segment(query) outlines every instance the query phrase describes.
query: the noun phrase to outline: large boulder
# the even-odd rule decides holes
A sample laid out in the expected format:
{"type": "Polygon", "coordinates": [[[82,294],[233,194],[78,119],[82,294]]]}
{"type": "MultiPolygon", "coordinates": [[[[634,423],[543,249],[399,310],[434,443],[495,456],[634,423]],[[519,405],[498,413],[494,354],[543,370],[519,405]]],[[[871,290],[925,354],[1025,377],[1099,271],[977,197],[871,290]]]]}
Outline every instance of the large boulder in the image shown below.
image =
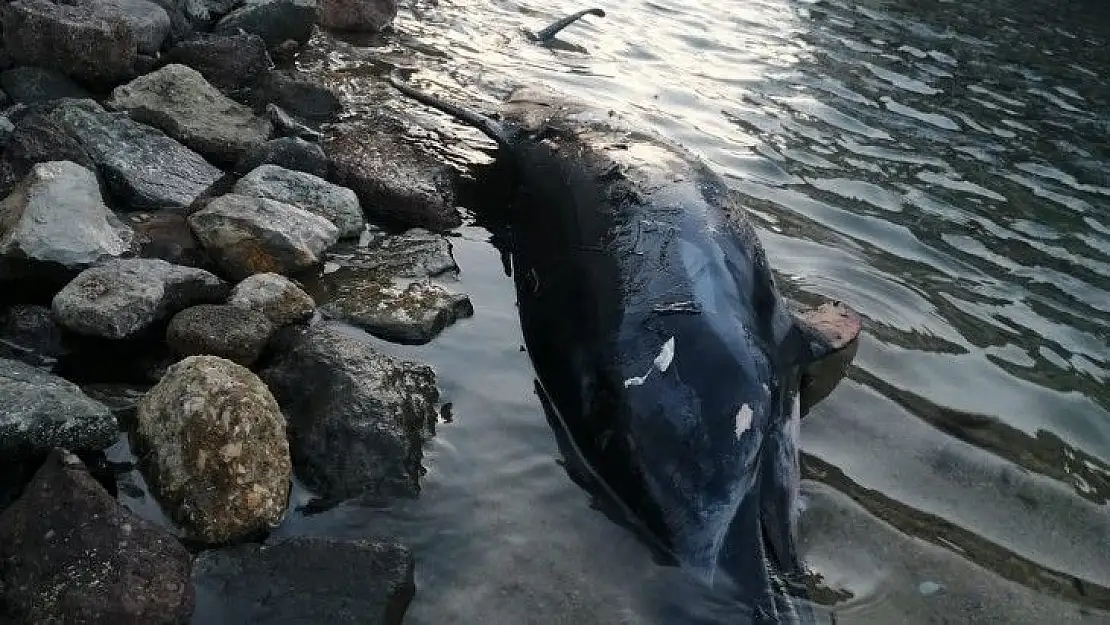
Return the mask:
{"type": "Polygon", "coordinates": [[[107,407],[85,395],[77,385],[26,363],[14,360],[0,359],[0,456],[8,457],[44,453],[57,446],[78,450],[101,450],[115,443],[119,435],[116,420],[107,407]]]}
{"type": "Polygon", "coordinates": [[[91,97],[88,92],[59,71],[38,67],[17,67],[0,73],[0,85],[16,103],[31,104],[65,98],[81,99],[91,97]]]}
{"type": "Polygon", "coordinates": [[[186,622],[193,611],[194,593],[190,578],[191,558],[187,550],[166,530],[142,518],[121,505],[92,477],[78,457],[57,449],[51,453],[21,497],[0,514],[0,587],[3,591],[3,619],[9,623],[109,623],[121,625],[174,625],[186,622]]]}
{"type": "Polygon", "coordinates": [[[333,223],[324,218],[294,206],[268,199],[231,194],[213,200],[203,209],[189,216],[189,222],[198,238],[226,274],[237,281],[256,273],[271,272],[285,274],[293,273],[316,266],[320,263],[322,254],[338,240],[339,231],[333,223]]]}
{"type": "Polygon", "coordinates": [[[213,28],[213,32],[225,34],[243,31],[257,35],[263,39],[269,48],[273,48],[288,40],[293,40],[303,44],[309,39],[316,21],[318,10],[316,0],[247,0],[244,4],[221,19],[213,28]]]}
{"type": "Polygon", "coordinates": [[[339,238],[358,237],[365,227],[365,220],[356,194],[351,190],[331,183],[317,176],[272,165],[261,165],[238,181],[234,188],[236,194],[265,198],[293,205],[325,218],[339,228],[339,238]]]}
{"type": "Polygon", "coordinates": [[[157,496],[191,537],[209,543],[222,543],[245,538],[278,525],[285,515],[292,476],[289,448],[285,434],[285,419],[269,390],[256,375],[244,367],[215,356],[191,356],[170,367],[163,378],[138,404],[135,436],[143,454],[142,468],[157,496]]]}
{"type": "Polygon", "coordinates": [[[114,196],[133,210],[183,209],[189,206],[224,176],[223,172],[185,146],[158,130],[135,121],[124,115],[107,113],[93,101],[72,101],[55,109],[48,115],[63,126],[81,145],[96,163],[114,196]]]}
{"type": "Polygon", "coordinates": [[[248,108],[230,99],[213,86],[196,70],[181,64],[170,64],[114,90],[108,106],[114,109],[127,111],[133,119],[159,128],[178,141],[216,163],[233,163],[248,149],[269,139],[272,129],[270,122],[256,115],[248,108]]]}
{"type": "Polygon", "coordinates": [[[163,58],[167,63],[177,63],[189,66],[198,71],[212,84],[223,90],[234,92],[244,88],[266,74],[273,66],[264,41],[256,35],[245,33],[233,33],[220,35],[204,35],[180,42],[168,51],[163,58]]]}
{"type": "Polygon", "coordinates": [[[445,329],[460,319],[472,316],[474,311],[468,295],[451,292],[440,286],[427,281],[413,282],[404,287],[388,282],[377,281],[363,270],[341,269],[326,276],[329,290],[326,302],[321,305],[321,310],[329,317],[338,318],[353,324],[382,339],[404,344],[424,344],[436,337],[445,329]]]}
{"type": "Polygon", "coordinates": [[[0,263],[0,276],[4,275],[4,264],[17,263],[22,266],[21,271],[34,271],[38,269],[77,271],[103,260],[120,256],[131,249],[134,235],[104,204],[96,178],[93,172],[75,163],[62,161],[36,164],[30,173],[0,205],[0,254],[6,262],[0,263]]]}
{"type": "Polygon", "coordinates": [[[12,165],[13,171],[22,176],[27,174],[35,164],[50,161],[70,161],[96,172],[97,166],[86,149],[70,134],[67,126],[51,116],[41,112],[31,112],[21,118],[8,138],[4,148],[4,159],[12,165]]]}
{"type": "Polygon", "coordinates": [[[295,171],[299,171],[325,178],[328,172],[328,163],[322,148],[317,144],[298,137],[280,137],[249,149],[235,166],[234,171],[238,174],[243,175],[262,165],[271,164],[295,171]]]}
{"type": "Polygon", "coordinates": [[[171,19],[166,10],[156,3],[146,0],[78,0],[78,4],[87,4],[109,14],[113,13],[127,25],[135,36],[137,53],[145,55],[154,55],[158,53],[171,30],[171,19]]]}
{"type": "Polygon", "coordinates": [[[391,24],[398,11],[398,0],[320,0],[320,14],[318,22],[321,26],[343,31],[380,32],[391,24]]]}
{"type": "Polygon", "coordinates": [[[308,320],[313,314],[316,306],[314,300],[298,286],[286,277],[272,273],[261,273],[250,276],[233,287],[227,304],[262,313],[275,325],[279,327],[308,320]]]}
{"type": "Polygon", "coordinates": [[[320,495],[330,500],[361,496],[379,497],[414,496],[420,491],[422,446],[434,433],[438,395],[434,372],[426,365],[397,361],[383,354],[338,324],[320,323],[302,331],[293,326],[280,333],[273,362],[261,374],[288,418],[292,453],[300,478],[320,495]]]}
{"type": "Polygon", "coordinates": [[[197,593],[195,622],[266,623],[270,625],[289,625],[307,623],[327,623],[337,625],[400,625],[415,591],[413,557],[409,549],[398,544],[366,540],[296,537],[265,545],[250,544],[203,552],[198,558],[192,571],[197,593]]]}
{"type": "Polygon", "coordinates": [[[167,329],[166,341],[175,352],[182,355],[209,355],[218,356],[247,367],[251,366],[258,360],[275,329],[274,324],[262,313],[236,306],[208,304],[196,306],[183,310],[172,318],[167,329]]]}
{"type": "Polygon", "coordinates": [[[111,339],[123,339],[138,335],[156,322],[180,310],[197,304],[223,302],[229,291],[229,285],[214,275],[204,270],[174,265],[159,259],[119,259],[89,268],[82,272],[55,295],[52,305],[55,316],[64,327],[76,333],[111,339]]]}

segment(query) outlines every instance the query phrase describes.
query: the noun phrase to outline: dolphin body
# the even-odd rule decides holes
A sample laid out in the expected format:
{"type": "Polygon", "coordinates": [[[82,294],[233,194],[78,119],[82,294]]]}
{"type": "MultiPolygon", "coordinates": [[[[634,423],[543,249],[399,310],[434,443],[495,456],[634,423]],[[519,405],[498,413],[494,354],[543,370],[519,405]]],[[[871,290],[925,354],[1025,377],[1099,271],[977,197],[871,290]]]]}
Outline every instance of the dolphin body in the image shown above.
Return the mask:
{"type": "Polygon", "coordinates": [[[802,617],[776,584],[802,571],[795,544],[799,480],[799,421],[803,412],[834,387],[811,379],[822,363],[836,360],[840,376],[855,350],[860,318],[841,304],[826,305],[813,323],[793,313],[777,289],[763,249],[736,194],[699,158],[665,139],[629,126],[614,116],[536,89],[518,89],[502,104],[499,121],[417,91],[393,75],[389,81],[401,92],[476,127],[496,141],[519,181],[509,219],[511,258],[523,336],[543,394],[581,455],[607,489],[680,564],[707,583],[723,585],[750,609],[753,621],[796,622],[802,617]]]}

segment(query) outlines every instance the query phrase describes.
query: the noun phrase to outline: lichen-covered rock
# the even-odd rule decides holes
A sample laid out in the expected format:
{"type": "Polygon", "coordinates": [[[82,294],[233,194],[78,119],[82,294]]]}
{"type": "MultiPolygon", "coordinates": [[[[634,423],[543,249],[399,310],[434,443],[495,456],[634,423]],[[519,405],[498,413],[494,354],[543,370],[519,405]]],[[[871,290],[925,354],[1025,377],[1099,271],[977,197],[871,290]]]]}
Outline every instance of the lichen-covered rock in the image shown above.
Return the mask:
{"type": "Polygon", "coordinates": [[[166,341],[175,352],[182,355],[210,355],[222,357],[238,364],[249,367],[258,360],[275,329],[274,324],[264,314],[245,308],[227,305],[200,305],[183,310],[172,318],[167,329],[166,341]]]}
{"type": "Polygon", "coordinates": [[[64,379],[21,361],[0,359],[0,456],[20,456],[45,452],[56,446],[77,450],[101,450],[113,444],[118,439],[118,426],[112,413],[103,405],[86,396],[78,386],[64,379]]]}
{"type": "MultiPolygon", "coordinates": [[[[76,163],[61,161],[34,165],[31,172],[0,205],[0,255],[33,271],[40,267],[76,271],[108,258],[118,257],[130,250],[134,235],[104,204],[94,173],[76,163]]],[[[0,264],[0,277],[5,272],[0,264]]]]}
{"type": "Polygon", "coordinates": [[[270,625],[289,625],[305,623],[327,623],[337,625],[400,625],[414,593],[414,559],[409,549],[399,544],[374,541],[307,537],[295,537],[264,545],[250,544],[203,552],[198,558],[192,572],[197,591],[195,622],[266,623],[270,625]]]}
{"type": "Polygon", "coordinates": [[[325,498],[415,496],[420,490],[422,446],[434,433],[438,395],[434,372],[426,365],[397,361],[381,353],[339,325],[325,321],[302,331],[293,326],[281,331],[275,345],[276,357],[261,374],[289,419],[291,449],[298,474],[308,486],[325,498]]]}
{"type": "Polygon", "coordinates": [[[159,128],[184,145],[217,163],[234,163],[244,151],[269,139],[272,127],[269,121],[256,115],[248,108],[230,99],[205,80],[199,72],[185,65],[170,64],[150,74],[145,75],[115,89],[107,106],[114,109],[127,111],[134,120],[159,128]]]}
{"type": "Polygon", "coordinates": [[[54,109],[48,116],[61,123],[91,156],[107,182],[112,194],[133,210],[185,209],[225,175],[202,157],[157,129],[137,122],[124,115],[107,113],[93,101],[72,101],[54,109]]]}
{"type": "Polygon", "coordinates": [[[321,310],[330,317],[338,318],[358,326],[379,338],[405,344],[423,344],[429,342],[447,327],[460,319],[474,315],[468,295],[449,292],[444,288],[427,281],[412,282],[405,288],[389,282],[377,282],[370,271],[354,269],[341,269],[328,275],[326,279],[329,288],[328,299],[321,306],[321,310]]]}
{"type": "Polygon", "coordinates": [[[380,32],[392,23],[398,11],[398,5],[397,0],[320,0],[320,11],[319,24],[325,27],[343,31],[380,32]]]}
{"type": "Polygon", "coordinates": [[[262,313],[277,327],[308,320],[313,314],[316,306],[314,300],[298,286],[286,277],[272,273],[263,273],[250,276],[234,287],[228,300],[228,304],[262,313]]]}
{"type": "Polygon", "coordinates": [[[267,199],[234,194],[228,194],[212,200],[205,208],[191,215],[188,220],[193,230],[210,255],[232,279],[243,279],[255,273],[270,272],[288,274],[319,265],[323,253],[338,241],[339,230],[333,223],[324,218],[292,205],[267,199]]]}
{"type": "Polygon", "coordinates": [[[168,51],[163,58],[168,63],[178,63],[191,67],[199,72],[212,84],[226,91],[237,91],[247,86],[268,72],[273,66],[264,41],[256,35],[245,33],[233,33],[220,35],[207,34],[180,42],[168,51]]]}
{"type": "Polygon", "coordinates": [[[123,220],[130,225],[134,232],[139,255],[144,258],[158,258],[173,264],[199,268],[211,271],[214,267],[210,258],[188,224],[186,216],[179,212],[166,210],[153,213],[127,213],[122,216],[123,220]]]}
{"type": "Polygon", "coordinates": [[[305,73],[294,70],[273,70],[261,83],[261,92],[266,102],[275,104],[284,110],[306,119],[316,121],[328,121],[333,119],[344,109],[338,94],[330,88],[320,83],[319,79],[305,73]]]}
{"type": "Polygon", "coordinates": [[[63,98],[72,98],[81,99],[91,97],[89,93],[59,71],[38,67],[17,67],[0,73],[0,85],[16,103],[31,104],[63,98]]]}
{"type": "Polygon", "coordinates": [[[160,382],[139,402],[136,417],[136,440],[144,452],[142,468],[157,496],[192,538],[211,543],[229,542],[278,525],[286,512],[292,472],[284,418],[270,391],[249,369],[215,356],[191,356],[170,367],[160,382]]]}
{"type": "Polygon", "coordinates": [[[185,308],[197,304],[223,302],[229,291],[229,285],[209,272],[199,269],[174,265],[159,259],[136,259],[111,260],[83,271],[54,296],[52,306],[55,316],[64,327],[76,333],[112,339],[121,339],[135,336],[157,321],[185,308]]]}
{"type": "Polygon", "coordinates": [[[48,369],[55,367],[60,359],[69,353],[61,328],[54,319],[50,309],[42,306],[32,305],[15,305],[0,315],[0,357],[18,360],[37,367],[48,369]]]}
{"type": "Polygon", "coordinates": [[[339,228],[339,238],[357,237],[365,227],[365,220],[357,196],[351,190],[331,183],[317,176],[272,165],[262,165],[243,177],[234,187],[234,192],[243,195],[265,198],[293,205],[325,218],[339,228]]]}
{"type": "Polygon", "coordinates": [[[194,608],[194,592],[190,577],[191,559],[189,553],[170,533],[121,506],[89,473],[84,464],[73,454],[56,449],[49,455],[22,496],[0,514],[0,575],[5,623],[111,623],[115,625],[176,625],[187,621],[194,608]]]}
{"type": "Polygon", "coordinates": [[[234,169],[237,174],[243,175],[262,165],[269,164],[326,178],[328,171],[328,163],[322,148],[318,144],[310,142],[298,137],[282,137],[268,141],[261,145],[252,147],[241,158],[234,169]]]}
{"type": "Polygon", "coordinates": [[[272,48],[288,40],[294,40],[303,44],[309,39],[317,18],[317,0],[247,0],[243,5],[225,16],[214,26],[213,33],[235,33],[240,30],[257,35],[265,41],[268,47],[272,48]]]}

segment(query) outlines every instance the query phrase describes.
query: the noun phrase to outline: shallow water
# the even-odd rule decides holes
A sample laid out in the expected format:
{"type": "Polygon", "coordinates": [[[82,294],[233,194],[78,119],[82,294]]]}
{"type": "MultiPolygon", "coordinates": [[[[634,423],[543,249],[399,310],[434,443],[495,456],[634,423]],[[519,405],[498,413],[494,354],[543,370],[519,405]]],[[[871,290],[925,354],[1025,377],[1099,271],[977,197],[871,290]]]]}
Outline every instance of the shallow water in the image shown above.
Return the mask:
{"type": "MultiPolygon", "coordinates": [[[[824,620],[839,623],[987,623],[1110,622],[1110,102],[1110,11],[1099,2],[736,1],[676,0],[612,3],[606,19],[586,18],[559,38],[584,50],[543,48],[523,37],[580,3],[443,0],[402,8],[394,34],[384,39],[338,40],[321,34],[300,64],[341,86],[356,118],[387,97],[373,75],[394,64],[418,69],[411,82],[488,111],[515,86],[540,83],[620,113],[698,152],[744,194],[783,290],[794,299],[842,298],[866,317],[865,334],[848,379],[803,422],[803,560],[821,579],[824,620]]],[[[416,552],[418,590],[407,623],[736,623],[737,609],[687,585],[569,478],[536,396],[517,324],[512,288],[485,229],[462,227],[454,249],[476,314],[424,347],[385,347],[433,363],[455,416],[427,451],[425,489],[420,499],[383,509],[347,504],[311,517],[297,512],[277,534],[402,537],[416,552]]],[[[488,162],[491,144],[476,132],[408,102],[393,100],[417,122],[412,139],[437,147],[465,172],[469,163],[488,162]]]]}

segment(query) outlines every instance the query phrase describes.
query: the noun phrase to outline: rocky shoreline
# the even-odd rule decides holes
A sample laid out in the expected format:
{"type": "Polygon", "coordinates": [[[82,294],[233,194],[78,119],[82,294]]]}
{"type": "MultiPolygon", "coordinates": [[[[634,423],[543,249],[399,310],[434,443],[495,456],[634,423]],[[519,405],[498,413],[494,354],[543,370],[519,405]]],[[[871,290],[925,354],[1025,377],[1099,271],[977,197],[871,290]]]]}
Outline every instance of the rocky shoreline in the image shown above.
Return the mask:
{"type": "Polygon", "coordinates": [[[441,401],[433,369],[389,357],[347,329],[352,324],[383,340],[421,345],[474,311],[467,296],[450,290],[458,271],[446,233],[463,222],[455,204],[451,169],[386,131],[349,135],[328,130],[345,112],[337,93],[295,69],[292,61],[317,27],[374,32],[387,29],[398,11],[393,0],[5,0],[0,6],[0,622],[185,623],[227,612],[238,622],[302,622],[309,616],[337,623],[400,623],[415,591],[413,555],[406,546],[388,542],[299,538],[270,541],[267,534],[287,518],[294,475],[323,502],[418,496],[423,447],[434,435],[441,401]],[[117,501],[117,475],[139,470],[170,524],[144,519],[117,501]],[[104,452],[122,441],[135,450],[135,466],[109,462],[104,452]],[[204,586],[228,605],[197,605],[195,588],[204,586]]]}

